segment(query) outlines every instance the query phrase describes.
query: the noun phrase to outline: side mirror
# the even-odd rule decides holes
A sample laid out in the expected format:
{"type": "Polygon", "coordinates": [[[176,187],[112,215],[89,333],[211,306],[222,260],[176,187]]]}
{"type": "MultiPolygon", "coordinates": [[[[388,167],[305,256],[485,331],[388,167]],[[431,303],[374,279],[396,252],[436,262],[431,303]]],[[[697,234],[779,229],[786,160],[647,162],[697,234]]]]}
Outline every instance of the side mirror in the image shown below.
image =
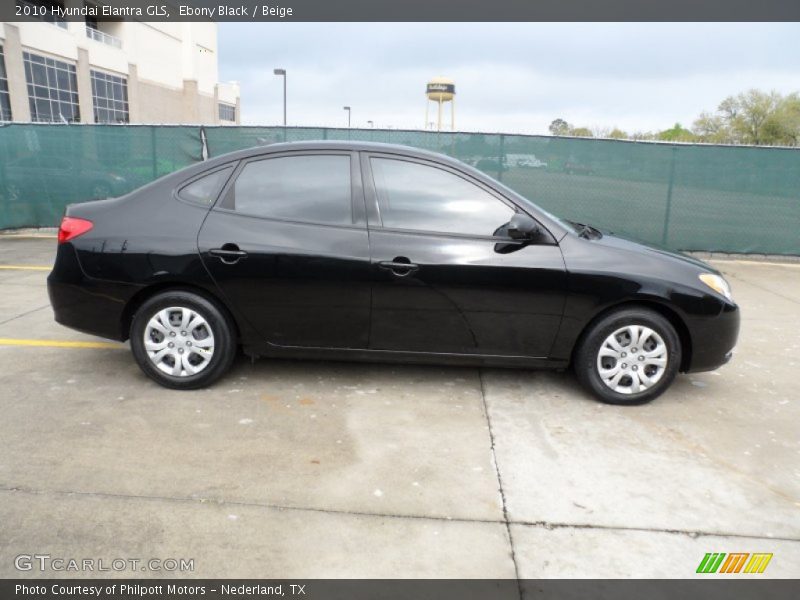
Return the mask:
{"type": "Polygon", "coordinates": [[[520,213],[516,213],[509,222],[507,226],[507,234],[511,239],[520,241],[533,239],[539,231],[538,223],[528,215],[520,213]]]}

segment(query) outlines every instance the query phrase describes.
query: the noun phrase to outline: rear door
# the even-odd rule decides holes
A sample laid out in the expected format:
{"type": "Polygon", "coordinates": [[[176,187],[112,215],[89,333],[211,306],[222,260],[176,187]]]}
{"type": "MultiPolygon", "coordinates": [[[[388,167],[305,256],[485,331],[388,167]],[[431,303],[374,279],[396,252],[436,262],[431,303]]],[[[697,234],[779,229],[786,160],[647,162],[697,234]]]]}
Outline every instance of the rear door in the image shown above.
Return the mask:
{"type": "Polygon", "coordinates": [[[366,348],[368,344],[370,307],[369,252],[360,169],[357,157],[349,152],[309,151],[265,155],[242,162],[223,190],[220,199],[210,212],[198,236],[199,251],[205,264],[223,293],[235,308],[268,343],[283,346],[338,348],[366,348]]]}
{"type": "Polygon", "coordinates": [[[377,350],[535,357],[547,357],[560,324],[564,304],[566,275],[560,250],[548,232],[530,244],[515,243],[503,234],[503,227],[519,209],[495,191],[454,168],[431,161],[364,152],[362,161],[367,191],[373,286],[372,325],[370,347],[377,350]]]}

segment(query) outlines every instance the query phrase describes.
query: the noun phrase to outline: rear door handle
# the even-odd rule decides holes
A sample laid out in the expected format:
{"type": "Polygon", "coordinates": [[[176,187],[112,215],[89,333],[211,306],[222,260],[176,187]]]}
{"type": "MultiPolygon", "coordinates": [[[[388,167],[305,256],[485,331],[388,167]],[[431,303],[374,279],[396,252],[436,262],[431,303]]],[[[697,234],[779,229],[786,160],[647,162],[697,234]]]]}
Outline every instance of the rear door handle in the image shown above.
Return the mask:
{"type": "Polygon", "coordinates": [[[391,271],[395,276],[402,277],[406,276],[419,269],[418,265],[410,262],[409,258],[403,257],[396,257],[391,261],[382,261],[378,263],[380,268],[391,271]]]}
{"type": "Polygon", "coordinates": [[[247,257],[247,252],[240,250],[236,244],[230,243],[226,243],[220,248],[209,249],[209,254],[216,257],[220,258],[221,261],[226,264],[234,264],[240,260],[247,257]]]}

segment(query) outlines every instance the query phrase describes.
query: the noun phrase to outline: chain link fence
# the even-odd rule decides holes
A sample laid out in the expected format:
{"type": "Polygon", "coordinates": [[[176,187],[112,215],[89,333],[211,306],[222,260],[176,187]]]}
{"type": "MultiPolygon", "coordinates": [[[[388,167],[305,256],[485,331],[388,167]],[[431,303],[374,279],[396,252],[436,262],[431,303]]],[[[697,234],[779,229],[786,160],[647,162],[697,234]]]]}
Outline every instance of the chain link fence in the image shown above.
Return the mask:
{"type": "Polygon", "coordinates": [[[162,175],[203,159],[243,148],[279,142],[322,139],[385,142],[413,146],[447,154],[477,167],[556,215],[631,236],[639,240],[681,250],[800,255],[800,149],[691,145],[522,135],[327,128],[61,125],[11,124],[0,128],[0,228],[57,225],[67,203],[123,194],[162,175]]]}

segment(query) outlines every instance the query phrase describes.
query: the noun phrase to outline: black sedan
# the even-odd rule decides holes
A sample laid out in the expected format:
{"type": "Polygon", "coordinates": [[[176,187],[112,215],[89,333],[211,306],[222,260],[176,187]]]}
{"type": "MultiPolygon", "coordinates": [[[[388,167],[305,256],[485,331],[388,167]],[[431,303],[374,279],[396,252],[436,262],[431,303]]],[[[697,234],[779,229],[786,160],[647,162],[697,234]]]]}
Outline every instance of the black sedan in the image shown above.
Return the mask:
{"type": "Polygon", "coordinates": [[[556,218],[476,169],[441,155],[394,145],[338,142],[302,142],[271,145],[224,155],[170,174],[123,197],[70,205],[60,227],[57,260],[47,282],[56,320],[69,327],[116,340],[130,339],[133,353],[145,374],[166,387],[185,389],[204,387],[225,374],[240,347],[251,356],[300,357],[564,369],[572,366],[580,382],[602,401],[624,404],[645,403],[665,391],[677,373],[712,370],[729,361],[739,330],[739,311],[721,274],[707,264],[689,257],[644,246],[584,225],[556,218]]]}

